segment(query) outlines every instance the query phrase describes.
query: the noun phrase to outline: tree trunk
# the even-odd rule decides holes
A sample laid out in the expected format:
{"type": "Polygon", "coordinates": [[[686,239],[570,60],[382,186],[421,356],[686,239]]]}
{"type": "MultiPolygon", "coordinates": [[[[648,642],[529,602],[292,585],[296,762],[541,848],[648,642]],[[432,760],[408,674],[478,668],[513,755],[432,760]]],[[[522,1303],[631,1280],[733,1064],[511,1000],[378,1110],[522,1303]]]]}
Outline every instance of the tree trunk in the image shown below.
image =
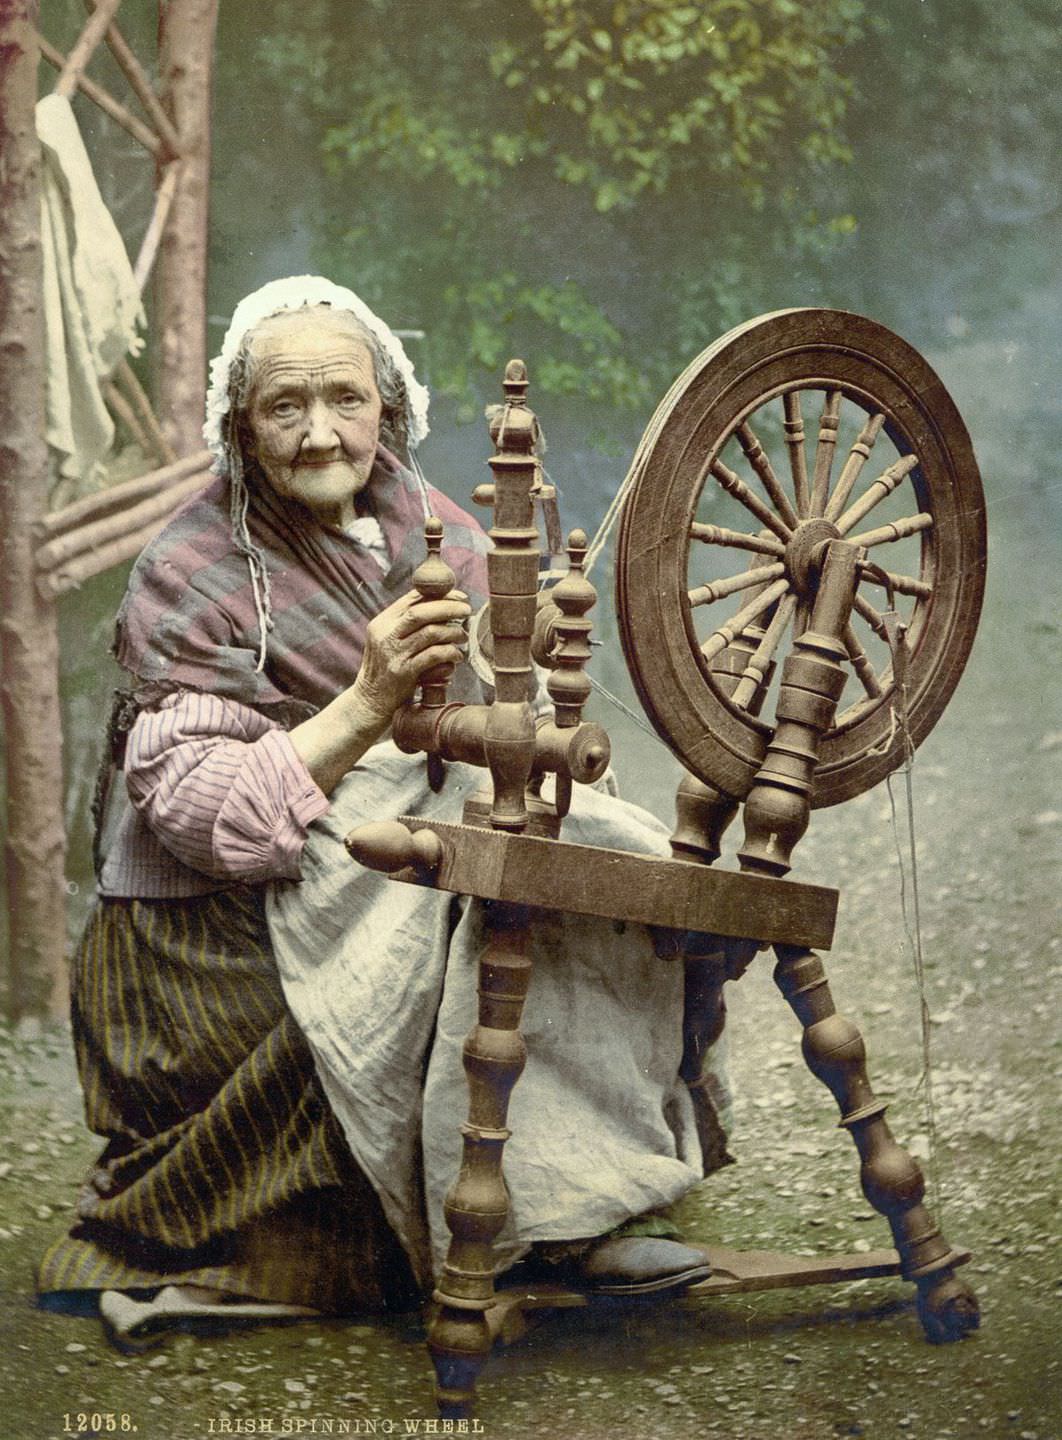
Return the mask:
{"type": "Polygon", "coordinates": [[[37,88],[36,4],[31,0],[0,0],[0,617],[0,688],[6,737],[7,835],[5,854],[9,927],[6,1006],[13,1018],[65,1004],[65,952],[66,946],[61,728],[58,692],[58,645],[55,607],[39,595],[35,584],[32,529],[47,505],[48,466],[45,442],[45,395],[40,222],[40,152],[33,119],[37,88]]]}
{"type": "Polygon", "coordinates": [[[159,0],[159,61],[163,101],[180,135],[182,155],[177,191],[163,234],[156,273],[156,322],[160,345],[158,407],[166,437],[179,457],[201,449],[207,363],[206,344],[206,289],[210,152],[211,75],[218,0],[159,0]]]}

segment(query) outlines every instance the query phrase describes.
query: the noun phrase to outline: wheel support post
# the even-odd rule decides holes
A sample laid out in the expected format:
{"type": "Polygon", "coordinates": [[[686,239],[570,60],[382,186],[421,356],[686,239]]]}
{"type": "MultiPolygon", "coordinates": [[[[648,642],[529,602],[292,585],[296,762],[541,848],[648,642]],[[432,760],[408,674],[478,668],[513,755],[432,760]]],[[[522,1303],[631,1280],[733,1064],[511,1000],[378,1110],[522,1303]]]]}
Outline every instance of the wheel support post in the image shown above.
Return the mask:
{"type": "Polygon", "coordinates": [[[841,1112],[840,1125],[848,1130],[860,1156],[862,1190],[871,1206],[888,1219],[906,1278],[917,1283],[920,1318],[928,1340],[939,1342],[959,1338],[979,1325],[979,1307],[973,1291],[954,1274],[955,1266],[969,1257],[949,1246],[924,1203],[925,1186],[922,1171],[913,1157],[895,1141],[884,1118],[888,1104],[875,1096],[867,1076],[865,1043],[857,1025],[837,1012],[821,960],[813,951],[777,945],[774,980],[804,1028],[802,1051],[809,1069],[832,1092],[841,1112]]]}
{"type": "MultiPolygon", "coordinates": [[[[916,1160],[895,1141],[883,1117],[887,1105],[875,1097],[867,1077],[865,1044],[857,1025],[837,1013],[820,958],[811,950],[776,945],[775,981],[804,1028],[802,1050],[808,1069],[830,1089],[841,1111],[841,1125],[849,1130],[860,1157],[862,1189],[869,1203],[889,1221],[906,1277],[918,1285],[920,1317],[928,1339],[938,1341],[958,1338],[979,1325],[979,1311],[974,1293],[953,1272],[967,1256],[950,1248],[924,1204],[925,1182],[916,1160]]],[[[831,727],[845,677],[843,636],[850,619],[861,549],[840,539],[828,542],[809,628],[796,641],[783,669],[775,732],[745,806],[745,840],[739,855],[743,870],[778,876],[788,873],[793,849],[807,827],[821,736],[831,727]]]]}

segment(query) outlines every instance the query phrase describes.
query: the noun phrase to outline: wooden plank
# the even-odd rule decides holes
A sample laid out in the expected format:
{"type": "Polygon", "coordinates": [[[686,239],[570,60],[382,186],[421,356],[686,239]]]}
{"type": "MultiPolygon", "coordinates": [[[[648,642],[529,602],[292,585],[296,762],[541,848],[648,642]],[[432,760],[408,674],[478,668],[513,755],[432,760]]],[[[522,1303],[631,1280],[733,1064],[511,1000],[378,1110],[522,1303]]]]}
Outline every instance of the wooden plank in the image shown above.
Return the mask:
{"type": "Polygon", "coordinates": [[[664,927],[824,949],[831,947],[839,893],[834,889],[708,867],[689,862],[402,816],[401,823],[411,832],[429,829],[442,841],[443,859],[433,878],[405,868],[394,878],[479,897],[664,927]]]}
{"type": "MultiPolygon", "coordinates": [[[[672,1298],[681,1302],[700,1302],[727,1295],[901,1276],[901,1262],[897,1251],[889,1249],[863,1253],[804,1257],[768,1251],[738,1251],[723,1246],[693,1244],[703,1252],[713,1268],[713,1275],[672,1298]]],[[[553,1281],[538,1283],[525,1281],[507,1285],[503,1276],[493,1307],[485,1313],[493,1341],[508,1345],[524,1334],[523,1314],[558,1309],[577,1309],[617,1297],[597,1297],[591,1292],[553,1281]]]]}
{"type": "Polygon", "coordinates": [[[692,1298],[706,1298],[713,1295],[750,1292],[823,1284],[838,1284],[858,1280],[901,1275],[901,1259],[895,1249],[849,1254],[798,1256],[769,1251],[740,1250],[711,1245],[701,1247],[707,1254],[713,1273],[708,1279],[690,1287],[685,1294],[692,1298]]]}

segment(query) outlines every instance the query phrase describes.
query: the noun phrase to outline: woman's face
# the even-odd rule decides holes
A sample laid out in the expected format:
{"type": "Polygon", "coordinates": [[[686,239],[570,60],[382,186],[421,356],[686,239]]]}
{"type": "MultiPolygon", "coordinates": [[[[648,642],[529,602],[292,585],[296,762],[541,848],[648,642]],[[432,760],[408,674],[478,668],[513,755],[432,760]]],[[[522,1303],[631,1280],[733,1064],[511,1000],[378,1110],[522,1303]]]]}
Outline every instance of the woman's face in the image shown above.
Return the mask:
{"type": "Polygon", "coordinates": [[[325,523],[344,526],[356,517],[355,499],[369,481],[379,434],[381,403],[370,352],[347,313],[316,305],[274,316],[258,325],[251,342],[250,394],[246,412],[251,434],[251,448],[269,484],[277,493],[303,503],[325,523]]]}

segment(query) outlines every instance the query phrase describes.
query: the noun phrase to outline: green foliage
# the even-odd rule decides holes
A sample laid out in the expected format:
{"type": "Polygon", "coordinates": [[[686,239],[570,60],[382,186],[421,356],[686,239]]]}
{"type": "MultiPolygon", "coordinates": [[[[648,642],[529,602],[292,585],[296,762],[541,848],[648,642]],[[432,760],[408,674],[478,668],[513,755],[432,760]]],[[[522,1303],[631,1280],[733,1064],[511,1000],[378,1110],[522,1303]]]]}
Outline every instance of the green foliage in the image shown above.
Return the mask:
{"type": "Polygon", "coordinates": [[[686,357],[685,339],[715,333],[736,308],[747,313],[761,288],[759,257],[790,245],[795,255],[836,246],[855,222],[829,203],[828,178],[848,154],[843,122],[851,88],[844,59],[864,27],[864,0],[547,0],[500,6],[483,0],[426,8],[420,0],[307,0],[293,29],[290,10],[274,0],[257,8],[256,71],[280,102],[288,132],[314,137],[322,158],[313,217],[321,266],[351,281],[393,320],[425,328],[432,384],[471,399],[510,353],[527,353],[537,391],[577,395],[627,409],[644,407],[686,357]]]}

